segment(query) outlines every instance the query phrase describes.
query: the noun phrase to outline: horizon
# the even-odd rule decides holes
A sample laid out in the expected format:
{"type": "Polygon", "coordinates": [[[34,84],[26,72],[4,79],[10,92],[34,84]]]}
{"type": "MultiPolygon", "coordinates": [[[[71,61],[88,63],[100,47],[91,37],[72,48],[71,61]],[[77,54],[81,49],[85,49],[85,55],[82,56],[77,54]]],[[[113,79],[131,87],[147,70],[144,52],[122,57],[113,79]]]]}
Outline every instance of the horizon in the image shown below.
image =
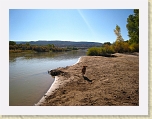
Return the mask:
{"type": "Polygon", "coordinates": [[[129,15],[133,14],[133,9],[10,9],[9,12],[9,41],[13,41],[17,42],[18,41],[22,42],[22,41],[26,42],[35,41],[52,41],[54,39],[60,39],[59,41],[83,42],[96,42],[101,43],[108,42],[112,43],[116,41],[116,36],[114,32],[116,25],[119,25],[121,29],[121,34],[124,40],[124,41],[129,40],[128,33],[126,26],[127,22],[127,19],[129,15]]]}
{"type": "MultiPolygon", "coordinates": [[[[43,42],[47,41],[45,42],[50,41],[56,41],[69,42],[90,42],[99,43],[103,43],[101,42],[89,41],[69,41],[57,40],[39,40],[35,41],[13,41],[15,42],[34,42],[43,41],[43,42]]],[[[8,41],[12,41],[13,40],[10,40],[8,41]]]]}

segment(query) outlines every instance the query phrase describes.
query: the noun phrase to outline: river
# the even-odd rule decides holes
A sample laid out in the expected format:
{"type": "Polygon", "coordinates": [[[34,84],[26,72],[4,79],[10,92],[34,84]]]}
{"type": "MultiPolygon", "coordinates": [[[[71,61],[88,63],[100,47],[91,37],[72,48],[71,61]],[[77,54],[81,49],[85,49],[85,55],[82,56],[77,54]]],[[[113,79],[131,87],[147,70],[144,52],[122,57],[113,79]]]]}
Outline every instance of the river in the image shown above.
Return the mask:
{"type": "Polygon", "coordinates": [[[9,54],[9,106],[32,106],[40,100],[50,87],[54,81],[54,77],[53,79],[48,73],[48,70],[55,69],[59,67],[64,67],[69,66],[74,64],[78,61],[79,57],[87,55],[86,54],[86,50],[80,50],[76,51],[60,52],[53,53],[49,52],[39,53],[13,53],[9,54]]]}

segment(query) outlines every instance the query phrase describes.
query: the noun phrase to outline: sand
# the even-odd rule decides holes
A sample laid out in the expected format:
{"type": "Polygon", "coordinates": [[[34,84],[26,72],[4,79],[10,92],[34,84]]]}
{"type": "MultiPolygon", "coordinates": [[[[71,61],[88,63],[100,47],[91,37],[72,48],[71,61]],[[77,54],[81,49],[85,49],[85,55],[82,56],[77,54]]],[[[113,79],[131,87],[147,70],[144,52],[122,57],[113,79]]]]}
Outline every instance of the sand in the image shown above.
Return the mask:
{"type": "Polygon", "coordinates": [[[115,57],[93,56],[85,56],[81,57],[77,63],[71,66],[70,66],[59,68],[56,69],[65,72],[57,76],[55,76],[55,80],[54,82],[48,91],[36,105],[37,106],[139,106],[139,58],[138,53],[130,54],[123,54],[118,53],[114,54],[115,57]],[[81,72],[83,65],[87,66],[86,73],[84,77],[83,77],[81,72]]]}

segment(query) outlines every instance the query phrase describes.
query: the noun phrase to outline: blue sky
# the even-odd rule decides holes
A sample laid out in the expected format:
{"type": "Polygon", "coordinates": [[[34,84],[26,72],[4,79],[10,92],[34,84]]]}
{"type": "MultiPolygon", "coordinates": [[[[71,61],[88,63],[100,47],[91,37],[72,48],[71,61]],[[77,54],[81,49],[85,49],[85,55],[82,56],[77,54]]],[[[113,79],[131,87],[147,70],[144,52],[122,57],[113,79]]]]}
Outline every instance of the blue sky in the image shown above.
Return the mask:
{"type": "Polygon", "coordinates": [[[51,10],[45,9],[10,9],[9,12],[9,40],[12,41],[32,41],[45,40],[49,41],[53,40],[72,41],[78,41],[99,42],[103,43],[105,42],[109,42],[113,43],[116,39],[116,35],[114,34],[114,30],[116,26],[116,24],[120,26],[121,30],[121,34],[124,39],[124,40],[128,40],[128,34],[126,26],[127,22],[127,19],[130,14],[133,14],[133,9],[78,9],[49,9],[51,10]]]}

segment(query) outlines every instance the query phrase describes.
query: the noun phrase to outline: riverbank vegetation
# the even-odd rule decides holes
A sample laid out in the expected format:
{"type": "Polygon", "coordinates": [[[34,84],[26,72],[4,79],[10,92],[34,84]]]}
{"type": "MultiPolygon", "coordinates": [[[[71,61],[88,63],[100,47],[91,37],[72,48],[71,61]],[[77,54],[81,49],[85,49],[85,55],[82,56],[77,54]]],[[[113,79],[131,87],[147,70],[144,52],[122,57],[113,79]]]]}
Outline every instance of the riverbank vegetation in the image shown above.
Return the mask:
{"type": "Polygon", "coordinates": [[[30,45],[29,43],[23,44],[15,44],[17,43],[13,41],[9,41],[9,52],[11,53],[26,52],[61,52],[65,51],[78,50],[78,48],[72,47],[67,47],[63,48],[57,47],[53,44],[43,45],[30,45]]]}
{"type": "Polygon", "coordinates": [[[106,42],[100,47],[93,47],[88,49],[87,55],[92,56],[99,56],[106,55],[114,53],[124,53],[139,52],[139,10],[137,9],[135,9],[133,15],[129,15],[129,17],[127,19],[127,23],[126,27],[128,31],[129,40],[124,41],[124,40],[121,35],[121,29],[117,24],[116,27],[114,30],[114,32],[117,37],[115,42],[111,44],[110,42],[106,42]]]}

